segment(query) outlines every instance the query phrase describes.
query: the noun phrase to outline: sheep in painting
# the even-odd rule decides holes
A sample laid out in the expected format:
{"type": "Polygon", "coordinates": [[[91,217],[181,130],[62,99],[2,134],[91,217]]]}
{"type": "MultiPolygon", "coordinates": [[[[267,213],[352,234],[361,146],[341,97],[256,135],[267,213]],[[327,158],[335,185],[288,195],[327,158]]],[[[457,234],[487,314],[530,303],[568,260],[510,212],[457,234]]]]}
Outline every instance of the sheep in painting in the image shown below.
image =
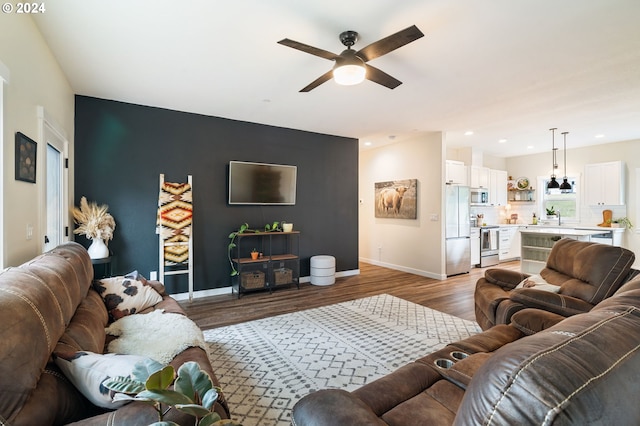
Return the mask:
{"type": "Polygon", "coordinates": [[[406,186],[401,186],[394,188],[385,188],[380,192],[379,203],[379,207],[381,212],[387,213],[390,208],[395,214],[399,214],[402,203],[403,197],[405,193],[408,189],[406,186]]]}

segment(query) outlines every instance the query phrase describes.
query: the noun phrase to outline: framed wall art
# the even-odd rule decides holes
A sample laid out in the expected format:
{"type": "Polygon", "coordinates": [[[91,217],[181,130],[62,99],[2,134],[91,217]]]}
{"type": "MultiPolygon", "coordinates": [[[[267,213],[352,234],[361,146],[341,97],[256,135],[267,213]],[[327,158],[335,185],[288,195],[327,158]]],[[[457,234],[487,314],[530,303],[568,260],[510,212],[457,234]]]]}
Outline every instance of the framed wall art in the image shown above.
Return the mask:
{"type": "Polygon", "coordinates": [[[30,138],[20,132],[16,132],[15,139],[15,179],[27,182],[34,183],[36,182],[37,143],[30,138]]]}
{"type": "Polygon", "coordinates": [[[409,179],[405,180],[400,180],[375,183],[375,218],[381,218],[412,219],[417,219],[417,179],[409,179]]]}

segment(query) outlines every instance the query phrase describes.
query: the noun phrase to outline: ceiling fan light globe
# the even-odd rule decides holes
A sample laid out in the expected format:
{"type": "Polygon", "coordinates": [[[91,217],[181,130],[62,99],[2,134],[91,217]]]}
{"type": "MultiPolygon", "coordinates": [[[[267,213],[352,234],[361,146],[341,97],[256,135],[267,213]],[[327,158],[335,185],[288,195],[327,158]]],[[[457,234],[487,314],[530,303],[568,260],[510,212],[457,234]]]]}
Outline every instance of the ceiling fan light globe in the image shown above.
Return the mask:
{"type": "Polygon", "coordinates": [[[339,66],[334,68],[333,73],[334,80],[337,84],[344,85],[355,85],[360,83],[365,80],[366,75],[366,71],[365,67],[361,65],[350,64],[339,66]]]}

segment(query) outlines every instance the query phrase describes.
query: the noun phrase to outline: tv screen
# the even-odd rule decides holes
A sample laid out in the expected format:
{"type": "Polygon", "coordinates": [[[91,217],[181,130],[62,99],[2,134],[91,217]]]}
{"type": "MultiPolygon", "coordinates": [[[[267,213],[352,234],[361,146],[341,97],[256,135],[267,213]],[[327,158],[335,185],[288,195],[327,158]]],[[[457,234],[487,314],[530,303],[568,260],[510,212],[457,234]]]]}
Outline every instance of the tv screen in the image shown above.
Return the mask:
{"type": "Polygon", "coordinates": [[[229,204],[260,205],[295,205],[296,197],[296,182],[297,170],[296,166],[234,161],[229,162],[229,204]]]}

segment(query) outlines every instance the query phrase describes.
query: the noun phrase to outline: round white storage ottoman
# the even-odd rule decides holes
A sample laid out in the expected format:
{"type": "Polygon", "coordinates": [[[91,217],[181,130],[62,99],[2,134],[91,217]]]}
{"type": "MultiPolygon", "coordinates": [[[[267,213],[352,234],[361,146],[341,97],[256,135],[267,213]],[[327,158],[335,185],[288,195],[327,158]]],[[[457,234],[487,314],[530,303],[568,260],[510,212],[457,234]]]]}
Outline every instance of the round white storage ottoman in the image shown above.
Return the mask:
{"type": "Polygon", "coordinates": [[[322,285],[331,285],[335,283],[335,260],[334,256],[322,255],[311,257],[310,284],[324,286],[322,285]]]}

